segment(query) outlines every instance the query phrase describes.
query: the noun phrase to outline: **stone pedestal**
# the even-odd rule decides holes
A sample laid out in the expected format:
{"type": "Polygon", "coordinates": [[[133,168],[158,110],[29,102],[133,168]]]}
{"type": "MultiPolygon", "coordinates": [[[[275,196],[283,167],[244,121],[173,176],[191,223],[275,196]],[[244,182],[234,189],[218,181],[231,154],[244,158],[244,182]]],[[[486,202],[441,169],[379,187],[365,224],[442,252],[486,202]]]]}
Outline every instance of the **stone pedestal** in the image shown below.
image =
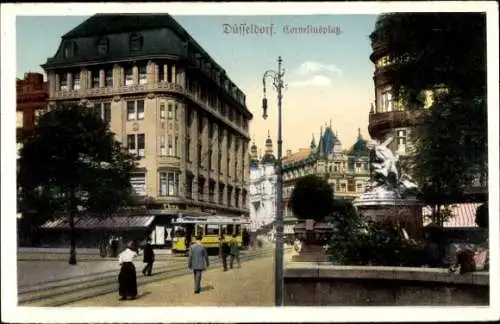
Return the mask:
{"type": "Polygon", "coordinates": [[[393,191],[382,188],[376,188],[365,193],[353,201],[353,204],[360,215],[366,219],[378,222],[387,220],[397,222],[406,230],[410,237],[414,237],[419,234],[420,230],[423,226],[422,213],[422,202],[414,197],[402,197],[397,191],[393,191]]]}

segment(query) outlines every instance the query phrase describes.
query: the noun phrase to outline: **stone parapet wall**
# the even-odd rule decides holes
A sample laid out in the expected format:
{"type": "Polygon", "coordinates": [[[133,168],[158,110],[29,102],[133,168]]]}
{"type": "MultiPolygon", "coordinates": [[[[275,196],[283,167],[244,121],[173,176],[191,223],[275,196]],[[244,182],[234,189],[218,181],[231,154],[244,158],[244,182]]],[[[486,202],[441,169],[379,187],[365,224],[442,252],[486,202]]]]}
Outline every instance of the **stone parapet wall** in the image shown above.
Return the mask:
{"type": "Polygon", "coordinates": [[[288,306],[417,306],[446,306],[489,305],[489,272],[480,272],[458,275],[448,273],[447,269],[392,267],[358,266],[334,266],[326,263],[300,262],[291,262],[286,265],[284,276],[284,303],[288,306]]]}

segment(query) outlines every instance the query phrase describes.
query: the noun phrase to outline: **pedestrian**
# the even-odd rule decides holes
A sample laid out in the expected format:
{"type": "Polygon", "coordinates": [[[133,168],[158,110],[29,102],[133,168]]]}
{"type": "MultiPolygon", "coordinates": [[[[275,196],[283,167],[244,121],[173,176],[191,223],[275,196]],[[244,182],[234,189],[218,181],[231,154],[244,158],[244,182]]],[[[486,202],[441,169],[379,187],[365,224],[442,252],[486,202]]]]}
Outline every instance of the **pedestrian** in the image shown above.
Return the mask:
{"type": "Polygon", "coordinates": [[[193,272],[194,278],[194,293],[199,294],[201,290],[201,282],[202,272],[209,267],[209,262],[208,253],[204,246],[201,244],[202,236],[198,235],[195,242],[190,246],[189,250],[188,269],[193,272]]]}
{"type": "Polygon", "coordinates": [[[152,269],[155,258],[155,256],[154,251],[151,244],[151,239],[148,237],[145,244],[143,252],[143,262],[146,264],[142,271],[142,273],[146,276],[151,276],[152,274],[152,269]]]}
{"type": "Polygon", "coordinates": [[[230,267],[232,270],[234,260],[236,260],[239,269],[241,266],[239,256],[239,250],[238,243],[236,238],[236,234],[233,234],[229,245],[230,249],[230,267]]]}
{"type": "Polygon", "coordinates": [[[127,244],[127,248],[119,254],[119,263],[121,267],[118,278],[119,284],[119,290],[120,300],[124,300],[128,298],[135,299],[137,296],[137,282],[136,269],[133,262],[137,254],[137,249],[132,240],[127,244]]]}
{"type": "Polygon", "coordinates": [[[230,249],[229,244],[225,241],[225,237],[223,233],[220,237],[219,248],[219,255],[221,259],[223,267],[223,271],[227,271],[228,270],[227,263],[227,257],[228,257],[230,253],[230,249]]]}

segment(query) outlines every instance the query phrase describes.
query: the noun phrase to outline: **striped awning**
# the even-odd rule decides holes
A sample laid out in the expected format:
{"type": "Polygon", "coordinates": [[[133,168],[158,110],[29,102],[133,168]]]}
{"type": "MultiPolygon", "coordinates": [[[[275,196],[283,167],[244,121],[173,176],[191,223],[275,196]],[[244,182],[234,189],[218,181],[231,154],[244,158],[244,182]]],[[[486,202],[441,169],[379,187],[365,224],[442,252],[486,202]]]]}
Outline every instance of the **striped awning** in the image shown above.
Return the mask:
{"type": "MultiPolygon", "coordinates": [[[[476,209],[483,203],[465,203],[461,204],[454,204],[445,207],[450,208],[452,215],[443,225],[444,228],[476,228],[478,227],[475,221],[476,209]]],[[[432,215],[432,210],[429,206],[423,207],[424,226],[430,225],[431,221],[428,217],[432,215]]]]}
{"type": "MultiPolygon", "coordinates": [[[[101,218],[90,216],[75,216],[75,228],[78,229],[136,229],[147,228],[154,220],[155,216],[148,215],[146,216],[117,216],[106,218],[101,218]]],[[[41,227],[43,229],[69,229],[68,219],[65,216],[57,219],[45,222],[41,227]]]]}

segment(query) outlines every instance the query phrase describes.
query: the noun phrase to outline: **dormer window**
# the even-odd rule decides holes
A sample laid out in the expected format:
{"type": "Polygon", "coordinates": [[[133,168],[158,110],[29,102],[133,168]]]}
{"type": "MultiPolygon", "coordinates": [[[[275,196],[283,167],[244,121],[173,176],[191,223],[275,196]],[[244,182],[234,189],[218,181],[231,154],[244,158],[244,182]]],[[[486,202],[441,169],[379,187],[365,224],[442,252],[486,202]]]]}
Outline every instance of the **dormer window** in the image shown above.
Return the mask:
{"type": "Polygon", "coordinates": [[[74,56],[76,52],[76,45],[73,41],[69,41],[71,42],[66,43],[64,47],[63,52],[64,58],[70,58],[74,56]]]}
{"type": "Polygon", "coordinates": [[[138,33],[132,33],[130,37],[130,50],[133,51],[139,51],[142,49],[143,43],[143,36],[138,33]]]}
{"type": "Polygon", "coordinates": [[[97,48],[98,54],[98,55],[103,56],[107,54],[108,52],[109,46],[109,42],[108,38],[104,37],[99,40],[97,48]]]}

